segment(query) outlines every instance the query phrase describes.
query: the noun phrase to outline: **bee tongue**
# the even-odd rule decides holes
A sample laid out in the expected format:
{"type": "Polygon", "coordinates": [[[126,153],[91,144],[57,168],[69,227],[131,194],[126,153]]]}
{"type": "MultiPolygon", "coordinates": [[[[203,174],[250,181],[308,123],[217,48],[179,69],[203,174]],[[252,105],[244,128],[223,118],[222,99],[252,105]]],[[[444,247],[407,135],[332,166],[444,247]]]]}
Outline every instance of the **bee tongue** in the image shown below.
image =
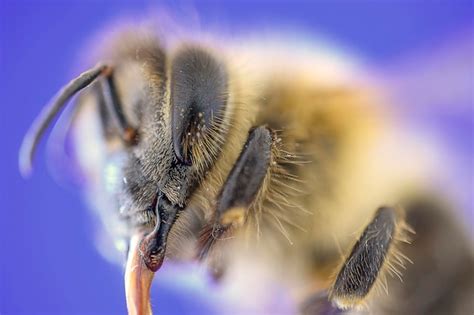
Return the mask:
{"type": "Polygon", "coordinates": [[[133,236],[130,241],[130,249],[125,272],[125,281],[126,297],[128,312],[128,314],[135,315],[148,315],[152,314],[150,303],[150,289],[154,274],[144,263],[140,253],[139,245],[145,237],[145,234],[140,233],[133,236]]]}

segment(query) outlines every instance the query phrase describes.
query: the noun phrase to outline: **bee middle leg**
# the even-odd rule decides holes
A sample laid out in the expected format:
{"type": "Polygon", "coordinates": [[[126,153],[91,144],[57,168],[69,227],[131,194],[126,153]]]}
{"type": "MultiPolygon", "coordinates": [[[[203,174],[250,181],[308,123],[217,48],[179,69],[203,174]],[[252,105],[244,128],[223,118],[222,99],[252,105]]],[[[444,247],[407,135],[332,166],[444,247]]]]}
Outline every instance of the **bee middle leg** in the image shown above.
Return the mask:
{"type": "MultiPolygon", "coordinates": [[[[198,251],[198,259],[202,261],[208,257],[213,250],[218,241],[231,237],[235,230],[241,227],[245,224],[249,209],[256,200],[258,193],[261,189],[271,163],[273,139],[271,131],[265,127],[258,127],[251,130],[247,140],[237,160],[229,174],[217,198],[216,210],[213,222],[204,228],[201,234],[198,251]]],[[[222,271],[219,266],[213,266],[218,275],[222,271]]]]}

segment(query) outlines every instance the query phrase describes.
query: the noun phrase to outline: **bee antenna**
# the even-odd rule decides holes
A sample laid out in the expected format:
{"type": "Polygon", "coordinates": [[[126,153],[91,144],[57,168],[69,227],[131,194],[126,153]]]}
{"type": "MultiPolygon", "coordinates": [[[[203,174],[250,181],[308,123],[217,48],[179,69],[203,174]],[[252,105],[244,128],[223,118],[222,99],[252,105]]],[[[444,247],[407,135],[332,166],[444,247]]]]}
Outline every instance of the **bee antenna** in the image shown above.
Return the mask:
{"type": "Polygon", "coordinates": [[[105,65],[100,64],[84,72],[72,80],[60,90],[51,102],[44,107],[29,129],[23,140],[19,154],[19,167],[21,174],[25,177],[30,176],[32,169],[32,163],[35,152],[39,142],[52,121],[74,95],[94,82],[97,78],[97,77],[106,72],[109,67],[105,65]]]}

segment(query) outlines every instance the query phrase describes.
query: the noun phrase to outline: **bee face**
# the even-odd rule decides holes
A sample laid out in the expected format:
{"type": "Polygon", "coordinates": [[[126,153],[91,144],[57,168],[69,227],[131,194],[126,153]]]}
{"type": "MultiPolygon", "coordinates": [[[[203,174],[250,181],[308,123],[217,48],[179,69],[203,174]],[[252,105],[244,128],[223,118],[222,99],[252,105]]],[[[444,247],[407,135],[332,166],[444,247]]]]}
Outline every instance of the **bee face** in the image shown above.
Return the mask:
{"type": "MultiPolygon", "coordinates": [[[[122,216],[128,218],[133,228],[141,230],[156,226],[160,240],[153,250],[164,254],[169,231],[180,212],[184,209],[206,175],[220,157],[222,144],[226,138],[229,118],[227,73],[224,65],[208,51],[196,46],[187,46],[180,49],[169,57],[170,61],[165,63],[165,55],[143,67],[141,75],[147,78],[148,83],[136,104],[142,104],[140,125],[132,126],[125,114],[114,122],[124,128],[116,128],[116,138],[125,138],[123,133],[132,128],[134,136],[133,142],[126,142],[118,149],[125,153],[125,163],[119,168],[122,175],[120,188],[117,192],[118,204],[122,216]],[[168,226],[158,226],[165,221],[170,221],[168,226]]],[[[110,77],[102,88],[102,98],[105,116],[102,120],[107,122],[107,112],[126,112],[113,82],[116,78],[110,77]]],[[[114,129],[104,125],[105,130],[114,129]]]]}

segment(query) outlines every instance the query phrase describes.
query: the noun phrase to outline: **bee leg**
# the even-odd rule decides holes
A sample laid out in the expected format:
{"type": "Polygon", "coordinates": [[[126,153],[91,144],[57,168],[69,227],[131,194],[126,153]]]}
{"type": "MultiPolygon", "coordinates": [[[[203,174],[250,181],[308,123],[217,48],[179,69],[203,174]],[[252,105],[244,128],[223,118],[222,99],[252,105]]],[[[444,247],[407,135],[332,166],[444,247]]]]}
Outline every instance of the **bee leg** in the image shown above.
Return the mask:
{"type": "Polygon", "coordinates": [[[404,215],[402,210],[398,208],[384,207],[380,207],[377,211],[374,217],[365,229],[359,239],[353,247],[351,252],[340,269],[329,293],[329,298],[338,308],[344,309],[355,308],[362,305],[385,267],[389,273],[392,272],[399,275],[399,273],[389,261],[392,256],[398,261],[395,263],[402,263],[400,253],[393,247],[398,239],[404,241],[401,234],[404,227],[404,215]]]}
{"type": "Polygon", "coordinates": [[[101,87],[103,99],[106,108],[112,117],[120,133],[120,136],[125,144],[132,145],[136,143],[137,139],[137,130],[130,125],[126,118],[124,114],[123,106],[117,93],[113,72],[113,68],[109,66],[104,73],[103,78],[101,81],[101,87]]]}
{"type": "Polygon", "coordinates": [[[219,194],[214,219],[212,224],[203,229],[200,240],[198,255],[198,260],[204,260],[212,250],[218,240],[229,237],[234,230],[244,225],[249,209],[261,188],[271,162],[272,146],[273,142],[272,133],[267,127],[258,127],[251,130],[244,146],[237,161],[230,172],[219,194]]]}

